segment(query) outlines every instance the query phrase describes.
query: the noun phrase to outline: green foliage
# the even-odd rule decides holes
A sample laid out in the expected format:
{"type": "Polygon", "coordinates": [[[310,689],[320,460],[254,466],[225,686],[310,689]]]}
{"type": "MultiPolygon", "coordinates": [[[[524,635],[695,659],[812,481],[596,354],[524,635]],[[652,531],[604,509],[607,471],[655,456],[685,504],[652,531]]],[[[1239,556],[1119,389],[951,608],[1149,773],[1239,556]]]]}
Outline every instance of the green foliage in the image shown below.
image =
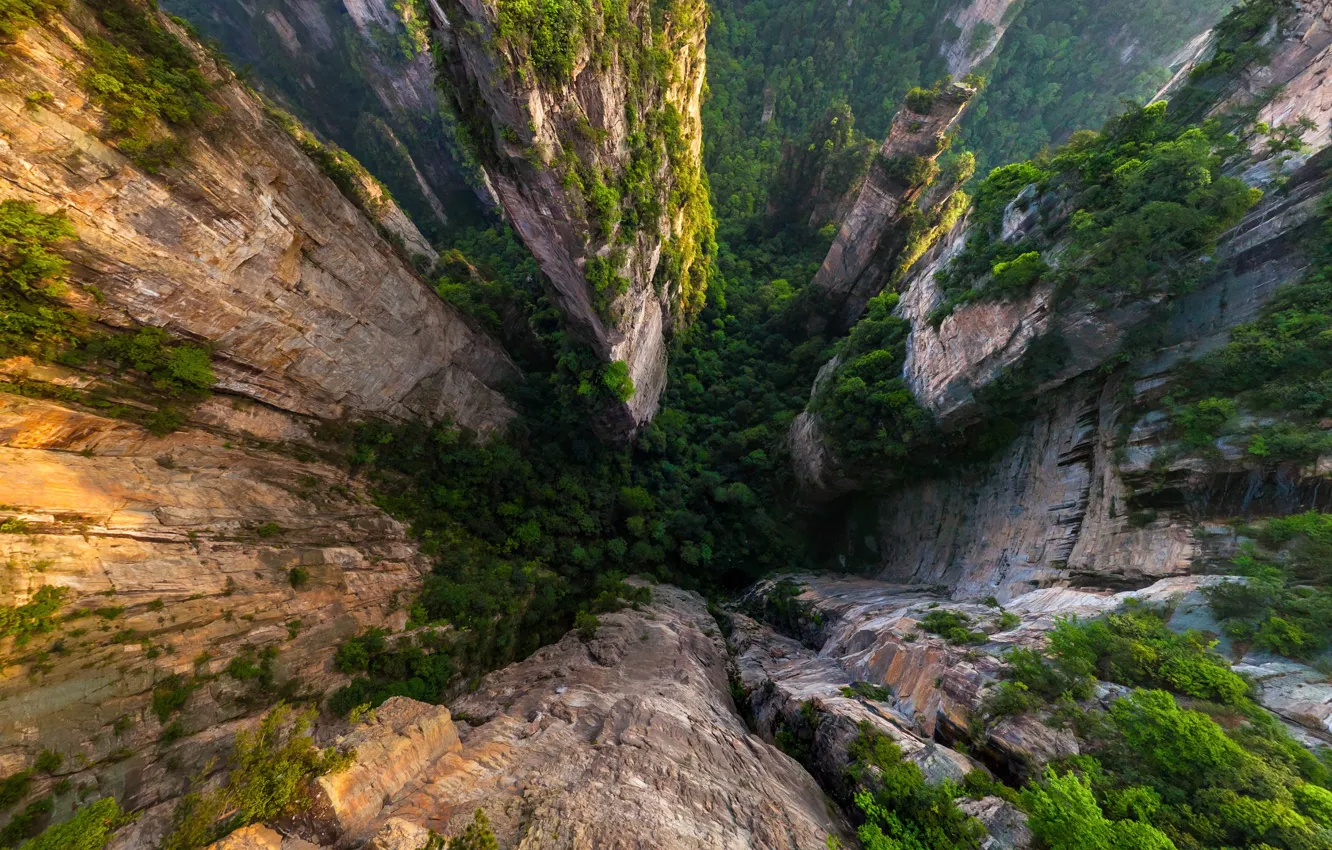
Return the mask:
{"type": "Polygon", "coordinates": [[[1119,300],[1188,292],[1204,270],[1197,260],[1261,195],[1221,171],[1232,141],[1211,127],[1180,129],[1168,120],[1164,102],[1131,109],[1107,123],[1101,134],[1080,132],[1046,161],[996,169],[978,188],[973,235],[962,252],[939,277],[947,304],[931,317],[937,322],[955,305],[980,297],[1005,297],[1023,291],[1038,279],[1054,279],[1065,293],[1119,300]],[[1061,206],[1060,216],[1015,243],[999,240],[1004,208],[1026,182],[1035,183],[1040,199],[1066,194],[1072,202],[1061,206]],[[1055,272],[1040,254],[1063,243],[1068,245],[1055,272]]]}
{"type": "Polygon", "coordinates": [[[192,791],[181,799],[173,813],[171,833],[163,840],[162,850],[194,850],[245,825],[299,812],[309,806],[308,784],[317,776],[349,768],[356,753],[341,753],[331,748],[321,751],[307,732],[315,714],[312,709],[289,720],[290,710],[282,703],[266,714],[258,728],[238,733],[229,762],[230,771],[224,784],[211,792],[192,791]]]}
{"type": "Polygon", "coordinates": [[[1295,14],[1294,0],[1242,0],[1233,7],[1212,30],[1214,44],[1210,58],[1196,64],[1190,72],[1188,85],[1172,96],[1170,107],[1172,115],[1179,123],[1201,120],[1204,114],[1238,84],[1244,71],[1258,64],[1264,64],[1270,59],[1271,51],[1267,36],[1274,28],[1279,31],[1295,14]]]}
{"type": "Polygon", "coordinates": [[[937,100],[939,93],[938,88],[926,89],[918,86],[912,88],[906,93],[905,100],[906,107],[911,111],[920,115],[926,115],[931,111],[937,100]]]}
{"type": "Polygon", "coordinates": [[[134,816],[124,814],[113,797],[104,797],[90,804],[81,805],[72,818],[62,823],[51,825],[38,835],[20,846],[20,850],[102,850],[110,840],[115,831],[133,821],[134,816]]]}
{"type": "Polygon", "coordinates": [[[47,585],[38,589],[30,601],[20,606],[6,607],[0,608],[0,638],[14,636],[16,645],[22,646],[34,635],[49,633],[57,628],[58,624],[57,614],[65,596],[66,588],[47,585]]]}
{"type": "Polygon", "coordinates": [[[595,615],[585,611],[581,611],[575,616],[574,627],[584,642],[594,639],[600,626],[600,621],[595,615]]]}
{"type": "Polygon", "coordinates": [[[147,375],[155,388],[172,394],[208,392],[215,380],[210,353],[205,347],[175,342],[162,328],[144,327],[134,333],[108,336],[90,345],[89,352],[119,362],[122,366],[132,368],[147,375]]]}
{"type": "Polygon", "coordinates": [[[887,736],[866,722],[861,723],[859,735],[848,750],[851,761],[847,774],[856,788],[853,801],[865,820],[856,833],[866,850],[968,850],[979,847],[986,832],[979,822],[963,813],[954,801],[960,790],[950,781],[929,785],[918,766],[904,760],[900,748],[887,736]]]}
{"type": "Polygon", "coordinates": [[[1035,251],[1022,254],[1011,260],[997,262],[992,268],[992,285],[997,292],[1009,294],[1023,294],[1050,271],[1050,267],[1041,257],[1040,253],[1035,251]]]}
{"type": "Polygon", "coordinates": [[[596,10],[590,0],[502,0],[498,4],[498,22],[496,36],[511,48],[527,55],[538,74],[553,82],[564,82],[569,78],[578,55],[596,22],[596,10]]]}
{"type": "Polygon", "coordinates": [[[603,373],[602,382],[614,398],[621,402],[627,402],[635,396],[636,389],[629,373],[627,362],[616,360],[606,366],[603,373]]]}
{"type": "Polygon", "coordinates": [[[950,644],[959,645],[984,642],[989,638],[985,632],[970,630],[971,620],[965,613],[944,609],[936,609],[928,612],[918,625],[924,631],[944,637],[950,644]]]}
{"type": "Polygon", "coordinates": [[[857,681],[848,686],[842,688],[842,695],[851,698],[859,698],[881,702],[890,700],[892,696],[891,688],[881,685],[877,685],[869,682],[857,681]]]}
{"type": "Polygon", "coordinates": [[[1215,585],[1204,591],[1226,633],[1234,640],[1295,659],[1313,659],[1332,645],[1332,561],[1328,557],[1332,547],[1332,515],[1312,512],[1267,520],[1254,529],[1265,550],[1261,555],[1253,546],[1234,558],[1227,571],[1242,576],[1244,580],[1215,585]]]}
{"type": "Polygon", "coordinates": [[[0,356],[22,353],[54,352],[69,344],[74,335],[75,318],[55,300],[64,291],[66,262],[52,250],[56,245],[75,236],[75,231],[63,213],[41,214],[31,203],[10,200],[0,202],[0,356]]]}
{"type": "Polygon", "coordinates": [[[51,15],[64,7],[62,0],[0,0],[0,37],[7,42],[12,42],[27,27],[43,22],[51,15]]]}
{"type": "Polygon", "coordinates": [[[1210,651],[1216,643],[1197,632],[1173,633],[1157,612],[1132,608],[1097,620],[1059,619],[1049,638],[1048,662],[1030,650],[1017,650],[1009,654],[1009,676],[1046,699],[1057,699],[1067,694],[1079,699],[1088,695],[1095,678],[1137,686],[1164,687],[1180,694],[1238,708],[1249,707],[1249,684],[1231,670],[1223,658],[1210,651]]]}
{"type": "Polygon", "coordinates": [[[1206,31],[1231,4],[1231,0],[1174,0],[1168,3],[1144,3],[1133,0],[1030,0],[1010,7],[1010,24],[991,58],[980,67],[989,79],[963,119],[959,143],[979,154],[983,168],[1029,158],[1045,148],[1058,146],[1081,128],[1098,126],[1122,110],[1124,101],[1143,103],[1168,81],[1172,72],[1164,63],[1199,33],[1206,31]]]}
{"type": "Polygon", "coordinates": [[[19,802],[27,793],[32,781],[32,770],[21,770],[0,780],[0,810],[11,808],[19,802]]]}
{"type": "Polygon", "coordinates": [[[485,814],[482,809],[476,809],[472,822],[468,824],[463,833],[450,839],[431,833],[426,845],[419,850],[498,850],[499,846],[485,814]]]}
{"type": "Polygon", "coordinates": [[[151,709],[161,723],[165,724],[172,715],[183,708],[196,686],[195,682],[186,678],[180,674],[171,674],[155,685],[152,694],[151,709]]]}
{"type": "Polygon", "coordinates": [[[91,66],[81,81],[92,99],[107,111],[109,138],[140,167],[153,174],[178,162],[187,146],[180,134],[200,126],[219,109],[209,98],[209,86],[190,50],[162,25],[155,7],[132,0],[88,0],[107,36],[92,34],[85,41],[91,66]]]}
{"type": "Polygon", "coordinates": [[[1332,207],[1324,203],[1308,246],[1314,264],[1301,280],[1282,288],[1260,309],[1257,320],[1231,329],[1229,343],[1196,361],[1185,364],[1166,401],[1174,406],[1172,420],[1179,443],[1177,451],[1209,453],[1211,439],[1227,430],[1247,439],[1248,455],[1264,465],[1285,462],[1309,463],[1332,447],[1332,438],[1319,427],[1322,420],[1332,415],[1332,351],[1325,336],[1332,328],[1332,241],[1332,207]],[[1242,428],[1233,424],[1241,412],[1254,414],[1242,428]]]}
{"type": "Polygon", "coordinates": [[[1174,850],[1175,844],[1163,833],[1151,825],[1129,820],[1113,821],[1107,820],[1092,793],[1088,780],[1071,773],[1060,776],[1047,767],[1042,781],[1022,792],[1022,804],[1028,815],[1028,824],[1034,834],[1051,850],[1174,850]]]}

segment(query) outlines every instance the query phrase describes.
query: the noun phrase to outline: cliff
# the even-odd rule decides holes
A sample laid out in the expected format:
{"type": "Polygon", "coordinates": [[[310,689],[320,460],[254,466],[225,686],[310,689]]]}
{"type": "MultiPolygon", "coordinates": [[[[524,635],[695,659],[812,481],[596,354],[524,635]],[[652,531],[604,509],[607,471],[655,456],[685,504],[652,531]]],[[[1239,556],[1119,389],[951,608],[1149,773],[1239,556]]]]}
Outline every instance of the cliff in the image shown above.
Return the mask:
{"type": "MultiPolygon", "coordinates": [[[[1217,117],[1254,104],[1257,108],[1256,120],[1273,127],[1294,126],[1302,116],[1312,122],[1303,135],[1306,143],[1318,150],[1332,141],[1332,124],[1328,121],[1332,105],[1325,76],[1332,65],[1332,7],[1321,0],[1285,0],[1274,5],[1277,20],[1257,33],[1256,43],[1267,61],[1242,65],[1235,74],[1223,73],[1238,41],[1248,34],[1242,31],[1215,29],[1202,38],[1189,58],[1157,95],[1158,99],[1181,100],[1181,107],[1192,115],[1217,117]]],[[[1260,134],[1251,138],[1255,150],[1266,141],[1260,134]]]]}
{"type": "Polygon", "coordinates": [[[390,2],[386,0],[301,0],[295,3],[266,0],[262,2],[170,0],[162,8],[186,18],[206,36],[217,40],[235,64],[249,69],[264,91],[298,114],[305,123],[352,153],[388,186],[393,195],[434,242],[453,228],[478,222],[481,210],[496,203],[482,185],[475,194],[468,184],[469,166],[459,161],[448,116],[435,83],[435,69],[428,43],[424,4],[390,2]]]}
{"type": "Polygon", "coordinates": [[[935,92],[918,91],[908,98],[908,105],[899,111],[823,263],[810,284],[812,314],[806,325],[810,332],[844,333],[859,319],[868,301],[880,292],[898,270],[898,261],[910,234],[910,212],[917,211],[916,202],[939,175],[934,161],[946,147],[944,138],[976,91],[966,85],[950,84],[935,92]]]}
{"type": "Polygon", "coordinates": [[[498,388],[520,376],[503,351],[431,292],[384,234],[396,227],[403,244],[425,244],[398,208],[366,186],[363,173],[340,175],[381,221],[372,221],[349,199],[252,95],[210,59],[201,56],[214,115],[211,133],[191,132],[184,157],[153,174],[106,140],[116,137],[112,116],[88,94],[81,82],[94,72],[83,40],[99,26],[88,7],[74,3],[66,16],[24,32],[2,59],[10,86],[0,93],[4,154],[0,162],[0,199],[30,201],[43,211],[63,211],[78,235],[64,250],[71,262],[72,298],[98,321],[112,326],[152,325],[213,346],[218,389],[253,398],[280,410],[327,419],[355,416],[440,419],[448,416],[468,427],[489,431],[511,416],[498,388]]]}
{"type": "MultiPolygon", "coordinates": [[[[64,756],[57,774],[37,780],[30,792],[40,798],[62,779],[116,796],[126,810],[147,809],[164,816],[195,774],[229,751],[232,736],[278,698],[324,692],[346,680],[331,664],[338,642],[370,626],[402,628],[406,602],[430,566],[400,524],[373,507],[361,485],[335,466],[262,449],[279,441],[311,441],[297,422],[252,403],[208,402],[202,411],[215,425],[159,437],[126,422],[6,394],[0,397],[0,474],[5,482],[0,557],[8,565],[0,590],[7,611],[32,612],[34,631],[0,637],[3,673],[0,677],[0,771],[7,775],[29,765],[43,748],[64,756]],[[29,606],[56,589],[55,609],[42,614],[29,606]]],[[[60,795],[55,816],[63,819],[77,802],[75,794],[60,795]]]]}
{"type": "Polygon", "coordinates": [[[949,75],[956,79],[964,78],[994,53],[1014,19],[1020,11],[1021,0],[975,0],[955,4],[944,19],[957,28],[956,36],[942,45],[940,51],[947,62],[949,75]]]}
{"type": "Polygon", "coordinates": [[[591,3],[584,14],[571,5],[558,25],[567,36],[552,38],[549,27],[490,0],[453,0],[432,6],[444,72],[467,142],[494,185],[508,219],[539,262],[572,334],[591,349],[600,364],[625,363],[633,394],[612,401],[602,426],[607,433],[623,436],[654,416],[666,378],[667,337],[677,322],[688,322],[703,304],[714,245],[712,216],[700,161],[706,6],[700,2],[673,3],[667,12],[642,0],[623,5],[591,3]]]}

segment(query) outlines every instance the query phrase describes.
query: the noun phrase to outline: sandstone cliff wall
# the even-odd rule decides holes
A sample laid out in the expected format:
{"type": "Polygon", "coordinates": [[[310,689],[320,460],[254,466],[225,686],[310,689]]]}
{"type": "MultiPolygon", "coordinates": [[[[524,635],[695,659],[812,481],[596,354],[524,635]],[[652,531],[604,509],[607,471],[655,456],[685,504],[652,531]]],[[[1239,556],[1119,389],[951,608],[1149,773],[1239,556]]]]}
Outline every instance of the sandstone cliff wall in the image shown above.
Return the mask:
{"type": "MultiPolygon", "coordinates": [[[[35,800],[62,779],[115,796],[126,809],[153,809],[144,826],[161,825],[175,800],[210,759],[225,759],[236,730],[253,721],[281,695],[320,694],[344,683],[331,660],[339,641],[371,626],[402,628],[409,600],[429,566],[401,525],[373,507],[365,490],[337,467],[263,450],[261,441],[232,436],[240,431],[286,441],[300,436],[300,425],[255,404],[210,403],[201,413],[225,431],[186,430],[160,438],[127,423],[5,394],[0,396],[0,531],[0,606],[23,606],[46,587],[63,593],[49,632],[0,639],[0,775],[29,766],[41,749],[59,752],[64,759],[55,776],[38,778],[31,792],[35,800]],[[271,681],[226,672],[238,658],[257,670],[271,653],[271,681]],[[176,689],[186,698],[159,716],[155,694],[176,689]]],[[[67,817],[78,795],[59,795],[55,817],[67,817]]]]}
{"type": "Polygon", "coordinates": [[[920,177],[944,148],[943,137],[957,121],[974,90],[957,83],[945,87],[922,114],[905,107],[899,111],[857,196],[821,266],[810,285],[816,312],[808,324],[812,333],[826,329],[835,334],[845,333],[859,318],[869,300],[882,291],[895,270],[898,257],[907,240],[908,228],[900,216],[906,207],[915,203],[928,186],[929,179],[920,177]]]}
{"type": "Polygon", "coordinates": [[[432,7],[457,107],[510,222],[541,265],[572,332],[604,362],[624,361],[636,390],[627,403],[611,406],[603,430],[623,436],[654,415],[666,380],[666,339],[675,321],[686,320],[702,306],[712,243],[706,190],[700,180],[701,123],[706,5],[694,2],[675,4],[666,20],[649,3],[633,0],[618,32],[599,8],[582,33],[573,35],[571,68],[555,74],[536,64],[518,31],[502,37],[497,3],[492,0],[452,0],[432,7]],[[594,259],[604,267],[601,285],[592,284],[594,259]],[[664,50],[668,66],[655,68],[660,52],[664,50]],[[624,282],[609,284],[605,271],[624,282]]]}
{"type": "Polygon", "coordinates": [[[427,22],[416,18],[417,6],[385,0],[314,0],[243,2],[236,0],[167,0],[162,7],[188,19],[206,35],[218,39],[236,65],[251,67],[264,90],[295,109],[308,124],[355,155],[389,186],[395,196],[433,237],[453,226],[472,224],[482,208],[496,203],[483,187],[475,194],[466,181],[467,166],[459,164],[435,80],[435,66],[425,37],[427,22]]]}
{"type": "MultiPolygon", "coordinates": [[[[72,3],[69,15],[24,32],[2,60],[10,85],[0,92],[3,155],[0,159],[0,198],[33,201],[42,211],[64,210],[79,234],[67,249],[73,282],[95,288],[105,302],[84,297],[82,306],[110,325],[147,324],[214,345],[219,389],[254,398],[282,410],[324,418],[367,416],[437,419],[449,416],[469,427],[485,430],[500,426],[511,414],[498,388],[520,376],[503,351],[430,291],[372,222],[308,158],[244,88],[205,62],[217,84],[213,96],[223,111],[213,132],[192,137],[183,164],[149,175],[100,139],[108,120],[79,84],[89,61],[78,45],[97,25],[86,8],[72,3]],[[51,92],[50,101],[36,107],[24,101],[27,92],[51,92]]],[[[415,231],[397,209],[383,202],[385,221],[410,236],[415,231]]]]}

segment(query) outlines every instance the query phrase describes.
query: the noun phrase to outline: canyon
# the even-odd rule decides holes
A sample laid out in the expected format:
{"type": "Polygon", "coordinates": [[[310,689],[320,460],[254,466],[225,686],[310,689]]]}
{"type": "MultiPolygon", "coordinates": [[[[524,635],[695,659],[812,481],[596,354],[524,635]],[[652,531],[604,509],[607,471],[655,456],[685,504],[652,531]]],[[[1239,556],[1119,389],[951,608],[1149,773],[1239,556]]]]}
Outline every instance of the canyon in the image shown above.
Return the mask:
{"type": "MultiPolygon", "coordinates": [[[[595,388],[621,363],[631,392],[575,408],[604,443],[649,452],[678,418],[667,383],[673,346],[704,313],[718,249],[703,162],[707,8],[702,2],[594,4],[566,54],[551,54],[494,0],[220,4],[203,12],[235,56],[260,63],[265,98],[166,14],[151,19],[189,47],[218,110],[174,164],[150,169],[119,148],[106,111],[88,91],[90,38],[106,33],[95,2],[77,1],[4,45],[0,113],[0,200],[65,214],[77,235],[55,247],[69,268],[61,304],[111,336],[152,328],[209,351],[213,392],[181,405],[179,427],[161,432],[123,410],[149,411],[162,392],[98,365],[23,355],[0,360],[0,600],[19,613],[55,598],[54,632],[0,636],[0,776],[35,768],[45,750],[63,755],[56,769],[33,773],[24,802],[52,795],[51,822],[66,821],[96,795],[137,814],[105,844],[116,850],[162,846],[177,825],[182,798],[221,785],[236,736],[256,728],[277,701],[319,705],[356,675],[339,648],[367,633],[409,650],[463,630],[424,619],[416,604],[426,581],[477,555],[385,496],[409,476],[378,471],[350,436],[361,422],[422,429],[441,444],[471,439],[496,456],[532,433],[520,407],[533,382],[478,320],[431,290],[445,232],[471,215],[501,215],[536,261],[560,328],[591,353],[568,370],[595,388]],[[330,68],[355,76],[381,110],[352,132],[318,103],[330,68]],[[399,166],[329,172],[324,136],[350,149],[374,135],[399,166]]],[[[992,457],[905,482],[843,461],[814,404],[782,420],[773,452],[798,491],[785,519],[810,525],[824,563],[765,578],[727,599],[703,596],[685,573],[637,576],[558,641],[500,669],[460,669],[437,705],[400,695],[317,719],[314,742],[355,756],[309,783],[310,806],[232,831],[211,850],[420,849],[462,834],[479,809],[503,848],[804,848],[857,846],[856,746],[870,732],[887,738],[930,785],[956,789],[959,809],[984,827],[986,850],[1040,847],[1013,799],[961,787],[982,777],[1017,787],[1081,751],[1078,735],[1040,709],[976,725],[1005,681],[1012,650],[1042,650],[1061,620],[1160,609],[1171,630],[1206,632],[1286,733],[1311,751],[1332,744],[1332,687],[1316,663],[1279,657],[1227,637],[1207,594],[1230,578],[1213,574],[1254,542],[1234,520],[1328,509],[1330,463],[1265,465],[1222,437],[1209,463],[1173,449],[1170,392],[1187,364],[1216,350],[1313,264],[1329,183],[1327,60],[1332,50],[1332,6],[1299,0],[1265,63],[1216,106],[1216,115],[1282,83],[1258,113],[1273,126],[1313,117],[1302,151],[1272,154],[1258,142],[1233,173],[1265,194],[1219,241],[1197,288],[1168,301],[1068,304],[1050,284],[937,312],[948,296],[936,279],[975,237],[973,212],[946,217],[968,178],[938,172],[977,89],[951,81],[907,95],[867,172],[842,202],[838,229],[789,323],[810,339],[853,333],[880,293],[900,294],[892,315],[908,325],[901,382],[945,434],[986,420],[988,392],[1055,336],[1067,354],[1024,398],[1030,413],[992,457]],[[1137,328],[1160,319],[1160,340],[1148,357],[1116,359],[1137,328]],[[945,613],[977,631],[961,644],[923,626],[945,613]],[[919,215],[939,231],[919,240],[919,215]]],[[[994,56],[1022,4],[978,0],[950,5],[938,57],[959,78],[994,56]]],[[[1020,242],[1060,202],[1030,188],[1003,210],[1003,241],[1020,242]]],[[[552,558],[582,563],[584,548],[534,556],[516,532],[502,545],[527,594],[552,558]]],[[[574,479],[542,482],[500,507],[461,506],[478,526],[574,479]]],[[[1100,680],[1079,709],[1107,711],[1131,689],[1100,680]]],[[[810,397],[835,382],[843,358],[821,347],[823,361],[810,397]]],[[[637,515],[625,537],[640,551],[665,535],[637,515]]],[[[647,475],[612,496],[623,506],[650,500],[647,475]]],[[[1167,99],[1212,50],[1201,36],[1167,99]]],[[[713,502],[755,497],[717,475],[713,502]]],[[[434,484],[412,496],[445,504],[458,495],[434,484]]],[[[164,7],[199,17],[197,5],[177,0],[164,7]]]]}

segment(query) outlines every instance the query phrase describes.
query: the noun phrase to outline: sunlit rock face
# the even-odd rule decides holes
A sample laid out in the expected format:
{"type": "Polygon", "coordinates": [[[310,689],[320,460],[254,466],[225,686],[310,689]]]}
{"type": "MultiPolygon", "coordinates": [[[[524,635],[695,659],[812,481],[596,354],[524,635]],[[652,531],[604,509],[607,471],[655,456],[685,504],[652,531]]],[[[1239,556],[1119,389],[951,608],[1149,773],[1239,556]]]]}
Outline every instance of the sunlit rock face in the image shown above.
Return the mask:
{"type": "Polygon", "coordinates": [[[498,428],[512,415],[498,388],[521,377],[503,350],[428,289],[402,254],[377,229],[396,233],[409,250],[428,253],[430,248],[400,210],[382,195],[368,199],[377,223],[350,201],[270,118],[252,95],[200,54],[204,70],[218,80],[219,131],[192,139],[185,160],[158,175],[147,174],[101,140],[107,115],[88,100],[81,82],[89,61],[77,46],[92,13],[75,5],[61,39],[51,27],[30,27],[7,53],[12,87],[0,93],[0,119],[6,131],[0,163],[0,200],[32,201],[43,211],[64,210],[78,235],[67,247],[73,283],[96,288],[100,301],[84,296],[80,305],[108,324],[152,324],[214,346],[218,388],[253,398],[284,411],[324,418],[376,416],[403,419],[451,419],[479,431],[498,428]],[[24,91],[51,91],[53,100],[36,110],[27,106],[24,91]]]}
{"type": "Polygon", "coordinates": [[[666,379],[666,339],[677,322],[690,320],[702,306],[714,245],[706,187],[701,183],[701,101],[704,85],[706,4],[699,2],[674,3],[667,18],[645,0],[631,0],[620,31],[597,2],[592,18],[570,46],[567,65],[553,71],[524,39],[520,24],[502,23],[498,4],[492,0],[453,0],[432,5],[447,83],[481,163],[517,233],[538,260],[572,332],[604,363],[625,362],[636,391],[626,402],[611,404],[599,426],[607,435],[625,436],[655,415],[666,379]]]}

